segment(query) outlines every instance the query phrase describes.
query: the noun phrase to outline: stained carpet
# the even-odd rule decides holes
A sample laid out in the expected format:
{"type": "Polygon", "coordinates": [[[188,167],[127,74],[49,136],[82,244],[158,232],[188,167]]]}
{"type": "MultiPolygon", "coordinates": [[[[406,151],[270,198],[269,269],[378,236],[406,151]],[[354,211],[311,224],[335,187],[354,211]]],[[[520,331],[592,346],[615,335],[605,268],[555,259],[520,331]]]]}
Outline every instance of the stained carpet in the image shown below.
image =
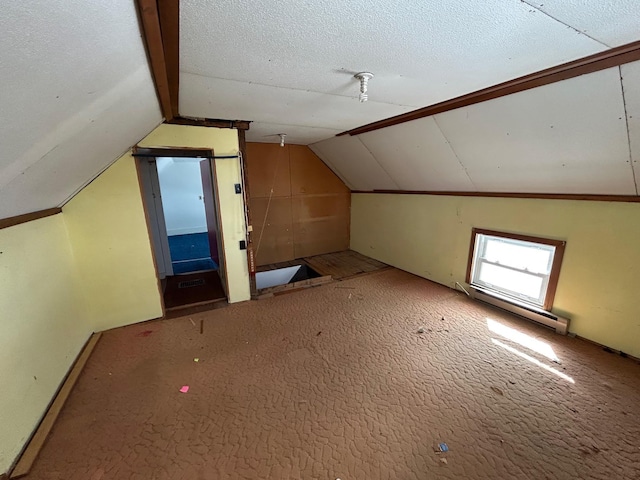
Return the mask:
{"type": "Polygon", "coordinates": [[[640,479],[640,366],[630,359],[614,355],[584,341],[567,337],[471,300],[464,295],[403,272],[392,269],[275,298],[243,303],[174,320],[149,322],[105,332],[63,410],[28,479],[340,479],[344,480],[505,479],[640,479]],[[449,451],[440,453],[440,443],[445,443],[449,451]]]}

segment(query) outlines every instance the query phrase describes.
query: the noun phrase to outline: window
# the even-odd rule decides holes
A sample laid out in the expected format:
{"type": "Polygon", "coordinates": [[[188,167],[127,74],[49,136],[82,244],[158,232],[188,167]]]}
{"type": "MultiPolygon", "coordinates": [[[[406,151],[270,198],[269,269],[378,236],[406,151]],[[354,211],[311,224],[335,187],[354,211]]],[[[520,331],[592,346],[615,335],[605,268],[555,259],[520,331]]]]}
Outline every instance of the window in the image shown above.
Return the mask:
{"type": "Polygon", "coordinates": [[[559,275],[565,245],[564,241],[512,234],[474,228],[472,232],[467,278],[467,282],[472,286],[515,302],[528,304],[546,310],[551,310],[559,275]]]}

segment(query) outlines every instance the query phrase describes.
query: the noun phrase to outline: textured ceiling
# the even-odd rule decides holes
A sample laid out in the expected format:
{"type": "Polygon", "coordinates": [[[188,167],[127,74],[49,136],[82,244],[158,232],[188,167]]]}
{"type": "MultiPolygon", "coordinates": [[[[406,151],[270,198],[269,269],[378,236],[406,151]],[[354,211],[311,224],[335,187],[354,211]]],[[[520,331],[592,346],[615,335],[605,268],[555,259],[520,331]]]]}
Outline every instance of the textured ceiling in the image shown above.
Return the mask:
{"type": "Polygon", "coordinates": [[[458,0],[401,1],[373,0],[302,2],[291,0],[236,0],[232,1],[188,0],[181,2],[180,114],[188,116],[253,120],[256,124],[248,134],[249,141],[275,142],[277,133],[287,133],[291,142],[308,144],[331,137],[338,132],[451,98],[638,39],[640,28],[638,0],[598,1],[553,0],[549,1],[487,0],[480,2],[462,2],[458,0]],[[370,85],[370,102],[360,105],[357,99],[358,85],[351,75],[365,69],[376,74],[370,85]]]}
{"type": "Polygon", "coordinates": [[[310,146],[352,189],[363,190],[387,189],[396,190],[505,192],[637,195],[640,167],[640,62],[635,62],[462,108],[355,136],[333,137],[310,146]]]}
{"type": "Polygon", "coordinates": [[[0,119],[0,219],[60,205],[162,121],[140,34],[136,12],[132,0],[89,1],[85,0],[32,0],[22,2],[6,2],[0,17],[1,44],[0,61],[0,75],[2,79],[0,119]]]}
{"type": "MultiPolygon", "coordinates": [[[[355,137],[334,137],[337,133],[639,39],[640,25],[638,0],[598,1],[557,0],[413,1],[368,0],[309,2],[262,0],[182,0],[180,24],[180,115],[252,121],[248,141],[278,142],[277,133],[286,133],[289,143],[308,144],[354,189],[477,190],[636,194],[635,166],[640,170],[640,65],[632,64],[355,137]],[[353,73],[373,70],[369,102],[360,105],[353,73]]],[[[2,79],[0,119],[0,218],[61,205],[162,120],[142,41],[133,0],[31,0],[7,3],[0,18],[0,74],[2,79]]]]}

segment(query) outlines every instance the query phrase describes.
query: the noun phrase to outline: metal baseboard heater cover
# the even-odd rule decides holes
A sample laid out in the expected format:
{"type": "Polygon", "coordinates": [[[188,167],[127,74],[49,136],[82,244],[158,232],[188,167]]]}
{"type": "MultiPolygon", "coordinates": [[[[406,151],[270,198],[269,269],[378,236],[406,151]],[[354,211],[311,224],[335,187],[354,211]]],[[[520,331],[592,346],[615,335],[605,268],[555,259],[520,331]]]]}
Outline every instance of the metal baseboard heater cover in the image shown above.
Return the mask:
{"type": "Polygon", "coordinates": [[[555,329],[556,333],[563,335],[567,335],[568,329],[569,319],[558,316],[550,312],[523,305],[521,306],[501,298],[498,296],[473,286],[471,286],[472,297],[477,300],[484,302],[508,311],[517,315],[544,325],[555,329]]]}

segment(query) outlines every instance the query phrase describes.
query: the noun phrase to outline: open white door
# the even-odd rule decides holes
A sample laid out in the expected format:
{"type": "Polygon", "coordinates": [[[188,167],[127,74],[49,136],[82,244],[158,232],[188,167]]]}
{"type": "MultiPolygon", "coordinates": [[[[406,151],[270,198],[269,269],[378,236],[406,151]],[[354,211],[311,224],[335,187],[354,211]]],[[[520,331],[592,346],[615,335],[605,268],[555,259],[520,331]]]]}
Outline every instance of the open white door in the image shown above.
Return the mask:
{"type": "Polygon", "coordinates": [[[152,234],[151,238],[160,279],[173,275],[173,270],[170,252],[163,208],[156,162],[155,159],[142,159],[140,162],[141,181],[145,198],[145,202],[148,208],[150,229],[152,234]]]}

